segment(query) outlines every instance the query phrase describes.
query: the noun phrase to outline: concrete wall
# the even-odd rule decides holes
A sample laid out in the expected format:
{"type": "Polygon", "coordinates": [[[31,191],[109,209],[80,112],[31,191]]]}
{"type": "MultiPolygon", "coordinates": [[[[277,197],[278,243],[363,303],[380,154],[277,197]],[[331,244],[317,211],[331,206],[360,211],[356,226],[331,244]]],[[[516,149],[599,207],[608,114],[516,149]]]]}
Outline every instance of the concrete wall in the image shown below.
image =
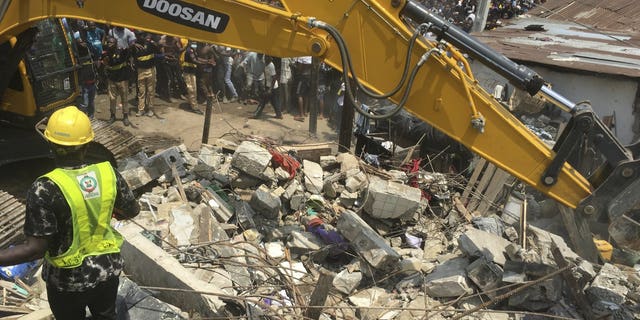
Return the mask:
{"type": "MultiPolygon", "coordinates": [[[[574,102],[589,100],[598,117],[610,116],[615,112],[616,127],[614,132],[624,145],[632,142],[634,135],[633,128],[634,118],[633,109],[639,87],[636,79],[615,78],[596,74],[592,75],[587,75],[556,71],[545,67],[536,66],[531,68],[537,72],[548,82],[552,84],[554,90],[574,102]]],[[[481,85],[491,93],[494,87],[499,84],[503,85],[508,81],[480,63],[472,62],[472,70],[481,85]]]]}

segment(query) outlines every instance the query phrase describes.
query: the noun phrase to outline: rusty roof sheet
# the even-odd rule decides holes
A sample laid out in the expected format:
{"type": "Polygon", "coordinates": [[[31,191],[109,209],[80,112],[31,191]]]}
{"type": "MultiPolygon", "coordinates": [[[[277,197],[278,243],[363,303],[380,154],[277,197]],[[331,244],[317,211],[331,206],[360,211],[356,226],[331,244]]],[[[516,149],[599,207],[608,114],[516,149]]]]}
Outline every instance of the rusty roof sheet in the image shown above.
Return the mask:
{"type": "Polygon", "coordinates": [[[492,30],[473,34],[482,42],[513,60],[554,66],[582,71],[625,76],[629,77],[640,78],[640,33],[622,32],[605,32],[570,22],[549,20],[535,17],[525,17],[511,20],[509,25],[492,30]],[[526,31],[525,27],[540,24],[543,30],[539,31],[526,31]]]}
{"type": "Polygon", "coordinates": [[[538,5],[528,13],[537,17],[576,22],[604,30],[631,31],[638,32],[640,29],[640,1],[636,0],[548,0],[544,3],[538,5]]]}

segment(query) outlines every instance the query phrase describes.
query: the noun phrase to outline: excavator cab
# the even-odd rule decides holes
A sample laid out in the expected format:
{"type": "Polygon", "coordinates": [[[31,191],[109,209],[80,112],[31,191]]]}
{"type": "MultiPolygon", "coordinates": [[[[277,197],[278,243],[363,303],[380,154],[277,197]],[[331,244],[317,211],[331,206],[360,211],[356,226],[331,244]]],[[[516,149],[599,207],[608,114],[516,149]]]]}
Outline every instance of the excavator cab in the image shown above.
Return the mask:
{"type": "Polygon", "coordinates": [[[0,69],[3,76],[0,81],[0,149],[6,151],[0,153],[0,166],[12,162],[49,156],[49,146],[34,130],[34,125],[58,107],[74,103],[79,91],[76,70],[77,57],[72,33],[65,19],[46,19],[38,22],[33,26],[14,36],[2,35],[0,46],[0,69]]]}

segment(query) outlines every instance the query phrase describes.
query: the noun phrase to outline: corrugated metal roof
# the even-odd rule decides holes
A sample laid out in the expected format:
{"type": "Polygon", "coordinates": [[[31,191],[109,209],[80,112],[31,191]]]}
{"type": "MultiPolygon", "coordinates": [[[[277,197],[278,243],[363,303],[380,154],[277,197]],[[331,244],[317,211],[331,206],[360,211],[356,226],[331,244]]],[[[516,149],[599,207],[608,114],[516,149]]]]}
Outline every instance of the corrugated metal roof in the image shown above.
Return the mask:
{"type": "Polygon", "coordinates": [[[532,15],[543,18],[576,22],[604,30],[631,31],[640,31],[640,1],[636,0],[562,0],[549,0],[544,3],[539,5],[528,13],[532,15]]]}
{"type": "Polygon", "coordinates": [[[527,17],[508,21],[512,24],[489,31],[473,34],[482,42],[513,60],[550,65],[585,71],[626,76],[640,78],[640,33],[622,32],[605,32],[568,22],[551,20],[534,17],[527,17]],[[541,25],[544,31],[528,31],[524,28],[531,25],[541,25]]]}

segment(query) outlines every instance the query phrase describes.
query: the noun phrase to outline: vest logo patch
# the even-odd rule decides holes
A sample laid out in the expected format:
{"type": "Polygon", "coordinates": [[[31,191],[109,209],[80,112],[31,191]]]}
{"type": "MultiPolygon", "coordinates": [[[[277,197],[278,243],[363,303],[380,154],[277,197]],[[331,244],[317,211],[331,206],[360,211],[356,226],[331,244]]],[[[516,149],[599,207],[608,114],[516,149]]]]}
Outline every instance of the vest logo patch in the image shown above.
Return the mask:
{"type": "Polygon", "coordinates": [[[93,171],[88,172],[88,173],[77,176],[77,179],[84,198],[85,200],[100,197],[100,191],[95,172],[93,171]]]}

